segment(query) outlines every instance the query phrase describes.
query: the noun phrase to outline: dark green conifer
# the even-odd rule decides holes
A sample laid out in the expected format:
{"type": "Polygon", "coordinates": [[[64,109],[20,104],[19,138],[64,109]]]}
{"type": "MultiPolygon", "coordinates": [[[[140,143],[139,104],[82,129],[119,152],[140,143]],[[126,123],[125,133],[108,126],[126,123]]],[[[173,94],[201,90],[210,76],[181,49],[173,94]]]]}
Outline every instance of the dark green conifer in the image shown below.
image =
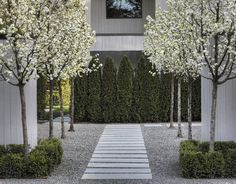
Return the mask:
{"type": "Polygon", "coordinates": [[[150,73],[153,69],[152,68],[152,64],[148,61],[146,60],[144,56],[142,56],[138,64],[137,71],[137,77],[139,89],[139,97],[140,115],[143,122],[147,122],[149,121],[154,122],[158,120],[157,105],[158,95],[158,91],[157,87],[158,83],[158,78],[156,75],[154,76],[150,73]]]}
{"type": "Polygon", "coordinates": [[[86,110],[88,121],[95,122],[99,122],[102,120],[101,101],[101,66],[100,62],[95,59],[94,59],[90,62],[89,67],[90,70],[88,74],[87,93],[87,99],[86,110]]]}
{"type": "Polygon", "coordinates": [[[117,99],[117,109],[116,113],[117,121],[120,122],[126,122],[130,121],[130,117],[132,102],[132,94],[133,86],[133,69],[131,65],[131,63],[128,57],[126,56],[124,56],[120,64],[118,74],[118,80],[117,99]]]}
{"type": "Polygon", "coordinates": [[[39,79],[37,81],[37,116],[39,120],[43,120],[47,118],[46,115],[45,110],[47,103],[47,81],[46,77],[45,77],[41,75],[40,75],[39,79]]]}
{"type": "Polygon", "coordinates": [[[171,75],[169,74],[161,74],[159,77],[159,85],[158,89],[159,91],[159,95],[157,104],[158,110],[157,108],[158,114],[159,121],[164,122],[169,122],[170,118],[170,113],[171,95],[171,75]]]}
{"type": "Polygon", "coordinates": [[[75,122],[80,122],[87,121],[86,107],[87,101],[87,76],[86,74],[82,74],[81,76],[76,77],[75,82],[75,112],[74,114],[75,118],[75,122]]]}
{"type": "Polygon", "coordinates": [[[130,121],[136,123],[140,123],[142,121],[140,115],[140,106],[139,102],[140,96],[139,97],[140,93],[138,81],[138,78],[136,68],[135,70],[133,80],[133,89],[132,104],[130,118],[131,118],[130,121]]]}
{"type": "Polygon", "coordinates": [[[104,69],[103,67],[102,86],[102,106],[103,116],[104,122],[108,123],[116,121],[115,120],[116,102],[116,92],[117,88],[116,77],[116,68],[114,67],[114,63],[112,59],[113,58],[108,57],[105,62],[104,69]]]}

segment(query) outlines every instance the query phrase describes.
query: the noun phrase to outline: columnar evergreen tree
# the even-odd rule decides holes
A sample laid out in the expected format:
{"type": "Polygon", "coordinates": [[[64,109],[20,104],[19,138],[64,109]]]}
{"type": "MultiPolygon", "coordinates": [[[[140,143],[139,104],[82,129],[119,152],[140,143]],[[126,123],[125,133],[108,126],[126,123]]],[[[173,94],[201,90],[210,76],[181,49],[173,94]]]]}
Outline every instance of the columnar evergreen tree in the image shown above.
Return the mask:
{"type": "Polygon", "coordinates": [[[140,115],[143,122],[152,121],[157,121],[158,117],[157,116],[157,100],[158,96],[157,91],[157,77],[156,75],[152,76],[153,75],[149,72],[152,70],[152,66],[150,62],[148,62],[143,55],[140,59],[139,63],[138,63],[136,76],[137,76],[139,91],[139,99],[140,115]]]}
{"type": "Polygon", "coordinates": [[[192,97],[193,95],[192,102],[193,106],[192,107],[192,116],[193,120],[197,121],[201,120],[201,78],[199,77],[198,79],[193,82],[192,90],[193,92],[192,97]]]}
{"type": "Polygon", "coordinates": [[[133,69],[131,65],[131,63],[128,57],[126,56],[125,55],[122,59],[122,60],[119,67],[117,83],[118,84],[117,95],[117,109],[116,114],[118,123],[119,122],[126,122],[130,120],[130,116],[132,103],[132,99],[133,79],[133,69]]]}
{"type": "Polygon", "coordinates": [[[104,69],[103,67],[102,86],[102,104],[103,118],[105,123],[114,122],[115,120],[116,102],[116,92],[117,88],[116,73],[117,73],[116,69],[114,65],[114,60],[113,62],[112,58],[108,57],[105,62],[104,69]]]}
{"type": "Polygon", "coordinates": [[[170,119],[170,107],[171,95],[170,93],[171,89],[170,83],[171,79],[171,75],[169,74],[165,74],[161,73],[163,74],[157,75],[158,79],[157,79],[159,84],[158,87],[158,95],[157,108],[157,112],[159,121],[166,122],[168,122],[170,119]]]}
{"type": "Polygon", "coordinates": [[[74,115],[75,117],[75,121],[80,122],[87,121],[86,107],[87,105],[87,75],[85,74],[80,75],[82,76],[77,76],[75,80],[75,111],[74,115]]]}
{"type": "Polygon", "coordinates": [[[102,113],[101,102],[102,104],[101,97],[101,63],[96,59],[92,59],[89,65],[88,81],[87,92],[87,103],[86,110],[87,116],[89,121],[96,122],[100,122],[102,119],[102,113]]]}
{"type": "Polygon", "coordinates": [[[45,111],[47,103],[46,97],[47,89],[47,80],[44,76],[40,76],[37,81],[37,116],[39,120],[45,120],[46,116],[45,111]]]}
{"type": "Polygon", "coordinates": [[[130,115],[130,121],[135,123],[139,123],[142,122],[140,115],[140,106],[139,102],[140,98],[140,92],[138,80],[137,70],[135,68],[134,73],[133,81],[132,98],[132,103],[130,115]]]}

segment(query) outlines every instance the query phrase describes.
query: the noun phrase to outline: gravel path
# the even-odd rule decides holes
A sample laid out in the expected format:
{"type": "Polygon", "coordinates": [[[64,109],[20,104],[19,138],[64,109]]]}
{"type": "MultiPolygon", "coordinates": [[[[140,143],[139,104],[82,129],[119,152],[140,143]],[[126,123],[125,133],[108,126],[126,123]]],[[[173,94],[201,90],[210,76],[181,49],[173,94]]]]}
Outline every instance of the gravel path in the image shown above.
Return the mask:
{"type": "MultiPolygon", "coordinates": [[[[0,180],[0,184],[127,184],[125,183],[132,184],[236,184],[236,180],[195,180],[183,179],[180,174],[178,164],[178,154],[179,144],[182,139],[176,139],[176,130],[171,130],[164,126],[157,126],[155,127],[142,125],[142,129],[147,151],[153,178],[152,180],[80,180],[85,170],[95,148],[100,136],[102,133],[105,126],[104,124],[81,124],[79,125],[75,125],[76,132],[72,133],[67,133],[67,138],[63,141],[64,151],[63,163],[58,167],[48,179],[29,180],[23,179],[18,179],[0,180]]],[[[39,138],[47,137],[48,124],[42,124],[38,126],[39,138]]],[[[194,127],[193,130],[194,138],[199,140],[200,134],[200,127],[194,127]]],[[[55,122],[55,134],[58,138],[60,134],[60,124],[55,122]]],[[[188,134],[186,125],[183,129],[184,137],[188,134]]],[[[68,124],[66,124],[66,129],[68,129],[68,124]]]]}

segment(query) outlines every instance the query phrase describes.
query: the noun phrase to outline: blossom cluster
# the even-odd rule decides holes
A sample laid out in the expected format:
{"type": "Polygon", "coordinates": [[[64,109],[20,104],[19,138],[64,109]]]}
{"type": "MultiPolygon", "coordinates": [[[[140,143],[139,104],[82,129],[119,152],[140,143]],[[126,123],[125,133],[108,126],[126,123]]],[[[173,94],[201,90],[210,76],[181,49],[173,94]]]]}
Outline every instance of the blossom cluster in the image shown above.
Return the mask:
{"type": "Polygon", "coordinates": [[[229,0],[221,0],[217,1],[211,0],[198,0],[194,1],[182,0],[167,0],[167,10],[157,9],[156,16],[155,18],[147,17],[147,23],[145,26],[145,53],[154,65],[158,72],[172,73],[178,76],[185,78],[190,76],[196,78],[199,74],[203,75],[202,70],[205,66],[209,71],[210,75],[204,76],[213,80],[223,77],[221,83],[225,79],[231,79],[235,69],[236,41],[236,36],[235,32],[236,28],[236,5],[235,1],[229,0]]]}
{"type": "Polygon", "coordinates": [[[85,70],[91,58],[90,53],[90,47],[95,43],[95,33],[87,22],[85,12],[85,0],[59,0],[55,1],[47,0],[44,1],[38,0],[33,1],[29,0],[0,0],[0,34],[5,35],[5,39],[0,42],[0,80],[4,80],[14,85],[25,84],[32,78],[37,78],[37,73],[41,73],[48,77],[49,80],[56,79],[66,79],[72,77],[85,70]]]}

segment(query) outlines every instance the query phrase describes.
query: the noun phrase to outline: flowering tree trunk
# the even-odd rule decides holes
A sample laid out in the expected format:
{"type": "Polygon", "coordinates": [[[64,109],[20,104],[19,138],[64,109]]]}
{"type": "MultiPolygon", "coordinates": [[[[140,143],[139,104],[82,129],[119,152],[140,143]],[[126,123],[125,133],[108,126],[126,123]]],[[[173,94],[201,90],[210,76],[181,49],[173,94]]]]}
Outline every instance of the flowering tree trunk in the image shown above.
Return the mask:
{"type": "Polygon", "coordinates": [[[71,81],[71,110],[70,114],[71,112],[70,118],[71,118],[69,131],[72,132],[76,131],[74,129],[74,111],[75,109],[74,104],[75,92],[74,94],[75,90],[74,83],[75,81],[74,80],[76,79],[72,78],[71,81]]]}
{"type": "Polygon", "coordinates": [[[182,133],[181,120],[181,78],[178,78],[178,119],[177,117],[178,121],[178,131],[177,136],[178,138],[182,138],[183,137],[182,133]]]}
{"type": "Polygon", "coordinates": [[[192,83],[191,78],[189,78],[188,85],[188,139],[191,140],[192,140],[192,83]]]}
{"type": "Polygon", "coordinates": [[[25,85],[23,84],[19,84],[20,97],[21,103],[21,114],[22,122],[23,136],[24,150],[24,154],[25,158],[28,158],[29,149],[28,140],[28,132],[27,128],[26,115],[26,104],[25,93],[24,89],[25,85]]]}
{"type": "Polygon", "coordinates": [[[50,98],[49,113],[49,138],[52,138],[53,136],[53,94],[54,84],[54,80],[50,80],[50,98]]]}
{"type": "Polygon", "coordinates": [[[175,89],[174,91],[175,85],[174,76],[172,73],[171,80],[171,99],[170,114],[170,127],[168,128],[174,128],[174,116],[173,118],[174,114],[174,93],[175,89]]]}
{"type": "Polygon", "coordinates": [[[216,115],[217,99],[217,93],[218,87],[217,83],[213,81],[212,96],[211,112],[211,117],[210,132],[210,145],[209,149],[212,151],[214,150],[215,134],[216,122],[215,124],[216,120],[216,115]]]}
{"type": "Polygon", "coordinates": [[[64,119],[64,115],[63,102],[62,91],[61,82],[59,79],[58,83],[59,91],[60,108],[60,112],[61,122],[61,137],[63,140],[66,136],[65,135],[65,130],[64,119]]]}

